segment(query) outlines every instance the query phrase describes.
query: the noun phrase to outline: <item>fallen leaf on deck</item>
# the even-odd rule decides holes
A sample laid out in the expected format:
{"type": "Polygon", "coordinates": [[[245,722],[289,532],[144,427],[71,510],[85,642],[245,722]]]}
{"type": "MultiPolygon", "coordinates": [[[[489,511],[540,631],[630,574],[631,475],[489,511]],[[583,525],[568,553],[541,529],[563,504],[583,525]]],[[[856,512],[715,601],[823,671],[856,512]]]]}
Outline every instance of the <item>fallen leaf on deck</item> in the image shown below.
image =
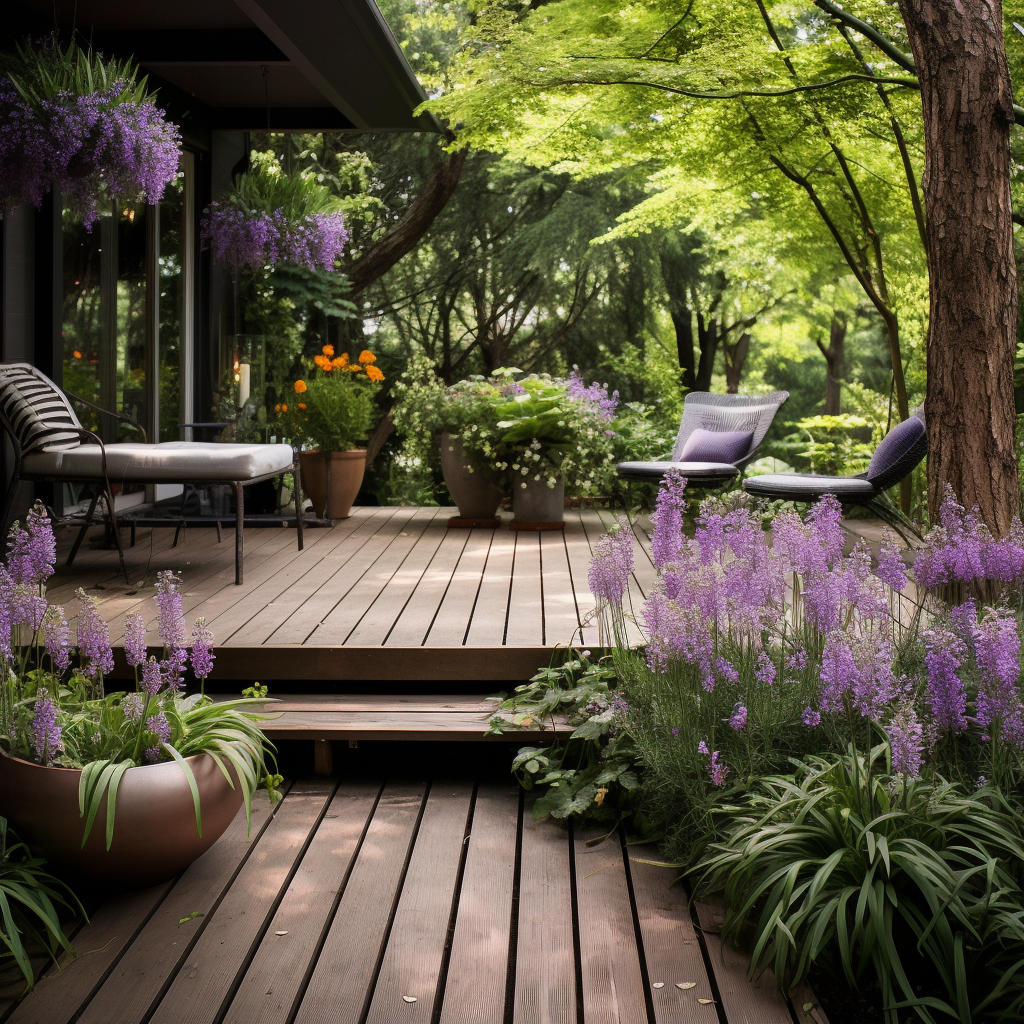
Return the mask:
{"type": "Polygon", "coordinates": [[[696,987],[696,983],[691,981],[688,982],[678,983],[677,982],[676,987],[683,990],[688,990],[692,989],[696,987]]]}
{"type": "Polygon", "coordinates": [[[185,917],[179,919],[178,924],[179,927],[184,924],[194,919],[205,916],[205,912],[194,911],[185,917]]]}
{"type": "Polygon", "coordinates": [[[403,995],[402,997],[405,1002],[409,1003],[413,1003],[417,1001],[417,997],[412,996],[408,995],[403,995]]]}
{"type": "Polygon", "coordinates": [[[652,987],[656,989],[660,989],[664,987],[665,982],[654,982],[652,986],[652,987]]]}
{"type": "Polygon", "coordinates": [[[288,934],[288,930],[280,930],[275,932],[275,935],[279,936],[283,936],[288,934]]]}
{"type": "Polygon", "coordinates": [[[700,1004],[705,1005],[713,1004],[715,1000],[707,998],[699,998],[698,1001],[700,1004]]]}

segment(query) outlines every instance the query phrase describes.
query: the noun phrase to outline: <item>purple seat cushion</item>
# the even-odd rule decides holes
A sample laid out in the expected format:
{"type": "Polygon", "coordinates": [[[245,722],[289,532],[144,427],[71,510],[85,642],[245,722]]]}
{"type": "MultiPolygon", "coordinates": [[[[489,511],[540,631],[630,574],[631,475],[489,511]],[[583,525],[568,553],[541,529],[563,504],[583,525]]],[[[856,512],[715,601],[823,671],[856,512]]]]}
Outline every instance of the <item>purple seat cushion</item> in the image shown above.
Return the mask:
{"type": "MultiPolygon", "coordinates": [[[[924,422],[916,416],[912,416],[890,430],[879,444],[871,458],[867,474],[867,479],[874,482],[880,479],[886,479],[895,471],[902,470],[901,477],[911,470],[921,458],[926,444],[925,437],[926,428],[924,422]],[[904,468],[903,464],[913,459],[913,464],[904,468]]],[[[886,483],[890,486],[896,480],[886,483]]]]}
{"type": "Polygon", "coordinates": [[[753,437],[753,431],[710,431],[697,427],[689,436],[679,457],[679,462],[697,462],[735,464],[745,457],[749,451],[753,437]]]}

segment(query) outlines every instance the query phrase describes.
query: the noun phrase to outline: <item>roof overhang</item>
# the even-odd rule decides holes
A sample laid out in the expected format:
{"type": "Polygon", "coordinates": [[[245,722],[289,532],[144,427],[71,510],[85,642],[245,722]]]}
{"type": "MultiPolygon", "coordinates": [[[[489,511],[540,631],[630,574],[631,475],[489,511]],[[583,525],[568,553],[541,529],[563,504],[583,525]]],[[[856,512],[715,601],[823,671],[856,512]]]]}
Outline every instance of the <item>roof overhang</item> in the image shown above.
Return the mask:
{"type": "Polygon", "coordinates": [[[62,36],[69,39],[72,31],[99,51],[136,60],[157,86],[172,86],[177,106],[190,101],[206,108],[204,120],[215,131],[440,131],[440,126],[431,115],[412,116],[426,96],[373,0],[58,0],[15,0],[22,16],[8,20],[6,35],[44,33],[54,28],[54,6],[62,36]]]}

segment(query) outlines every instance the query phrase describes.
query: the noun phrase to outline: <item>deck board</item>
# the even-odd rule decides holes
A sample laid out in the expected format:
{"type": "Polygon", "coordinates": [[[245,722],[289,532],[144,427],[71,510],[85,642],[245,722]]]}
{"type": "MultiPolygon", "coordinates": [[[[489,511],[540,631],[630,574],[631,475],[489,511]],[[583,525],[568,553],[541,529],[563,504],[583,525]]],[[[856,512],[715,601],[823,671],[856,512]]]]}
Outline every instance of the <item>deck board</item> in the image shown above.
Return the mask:
{"type": "MultiPolygon", "coordinates": [[[[595,509],[566,509],[565,532],[512,532],[505,521],[498,529],[448,530],[448,510],[436,507],[363,507],[330,528],[309,529],[304,551],[296,551],[293,529],[248,529],[244,584],[236,587],[230,529],[219,545],[212,530],[187,531],[177,549],[170,547],[173,530],[140,528],[137,551],[145,549],[149,572],[141,583],[126,584],[117,574],[115,552],[85,547],[73,569],[59,569],[49,588],[49,596],[71,602],[79,585],[96,597],[116,648],[123,643],[123,617],[129,611],[143,614],[152,651],[159,650],[157,606],[153,599],[156,570],[167,566],[183,574],[182,598],[187,627],[201,615],[215,635],[218,659],[213,680],[423,680],[448,678],[461,681],[522,682],[549,661],[555,649],[572,644],[600,646],[587,579],[592,546],[613,516],[595,509]]],[[[629,588],[631,609],[638,611],[653,574],[645,531],[638,526],[637,570],[629,588]]],[[[65,553],[73,535],[61,532],[59,547],[65,553]]],[[[631,642],[642,642],[640,631],[629,625],[631,642]]],[[[130,675],[119,660],[114,679],[130,675]]]]}
{"type": "MultiPolygon", "coordinates": [[[[347,770],[344,779],[295,783],[273,810],[264,797],[257,801],[254,834],[247,837],[242,810],[222,838],[179,878],[146,889],[107,893],[73,940],[81,956],[51,971],[6,1019],[21,1024],[146,1024],[166,1021],[235,1024],[501,1024],[508,1019],[528,1024],[677,1024],[792,1024],[785,1000],[768,981],[748,982],[745,956],[718,946],[713,913],[705,921],[706,955],[689,918],[686,890],[673,886],[674,869],[640,863],[634,846],[628,863],[618,834],[588,846],[596,832],[576,833],[560,822],[534,820],[514,783],[463,763],[455,777],[432,778],[426,771],[383,784],[373,768],[347,770]],[[724,1012],[713,1004],[714,977],[724,1012]]],[[[0,974],[0,986],[14,978],[9,964],[0,974]]],[[[803,989],[794,998],[816,1004],[812,993],[803,989]]],[[[809,1024],[825,1024],[817,1008],[809,1024]]]]}

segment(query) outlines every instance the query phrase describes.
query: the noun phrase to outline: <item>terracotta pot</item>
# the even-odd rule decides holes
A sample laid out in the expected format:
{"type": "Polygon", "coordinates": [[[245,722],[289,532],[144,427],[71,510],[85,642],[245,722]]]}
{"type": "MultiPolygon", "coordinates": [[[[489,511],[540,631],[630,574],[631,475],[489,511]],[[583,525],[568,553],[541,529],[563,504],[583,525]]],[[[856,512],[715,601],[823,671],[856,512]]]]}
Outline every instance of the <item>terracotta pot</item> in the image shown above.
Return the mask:
{"type": "Polygon", "coordinates": [[[440,459],[445,482],[458,508],[460,516],[467,519],[493,519],[506,490],[499,485],[497,477],[482,470],[469,471],[467,458],[461,440],[446,433],[441,433],[439,440],[440,459]]]}
{"type": "Polygon", "coordinates": [[[360,490],[365,470],[367,452],[364,448],[341,452],[322,453],[318,451],[300,453],[301,482],[304,492],[311,500],[317,516],[329,519],[344,519],[350,517],[352,505],[360,490]]]}
{"type": "Polygon", "coordinates": [[[541,523],[546,522],[562,522],[564,518],[564,482],[560,480],[554,488],[549,488],[544,477],[539,481],[534,480],[532,476],[525,478],[512,476],[512,506],[515,522],[541,523]]]}
{"type": "Polygon", "coordinates": [[[198,833],[191,789],[181,767],[174,761],[130,768],[124,773],[117,791],[113,839],[110,849],[106,850],[106,804],[102,805],[83,848],[84,820],[79,811],[80,770],[41,766],[0,753],[0,812],[34,853],[47,859],[50,865],[99,880],[131,884],[150,884],[176,875],[206,851],[226,829],[242,804],[243,792],[232,769],[233,790],[211,756],[203,753],[186,759],[196,779],[200,797],[202,836],[198,833]]]}

